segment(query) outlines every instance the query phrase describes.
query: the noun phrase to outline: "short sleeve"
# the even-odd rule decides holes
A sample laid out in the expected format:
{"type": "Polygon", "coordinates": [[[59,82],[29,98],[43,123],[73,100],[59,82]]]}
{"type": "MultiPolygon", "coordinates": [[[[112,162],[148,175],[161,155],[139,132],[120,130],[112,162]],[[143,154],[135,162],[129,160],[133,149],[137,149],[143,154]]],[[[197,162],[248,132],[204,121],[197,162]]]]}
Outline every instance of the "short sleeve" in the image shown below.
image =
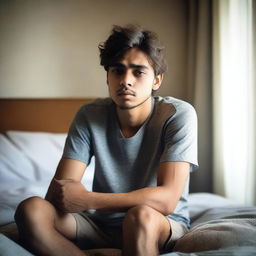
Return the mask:
{"type": "Polygon", "coordinates": [[[191,165],[191,171],[197,169],[198,165],[197,152],[198,148],[197,122],[197,115],[195,110],[189,103],[183,102],[175,105],[176,112],[166,123],[163,132],[164,148],[163,152],[161,156],[160,162],[172,161],[176,162],[178,161],[185,162],[189,162],[191,165]]]}
{"type": "Polygon", "coordinates": [[[69,158],[81,161],[87,164],[88,165],[93,154],[92,151],[91,143],[91,139],[89,127],[86,117],[86,109],[84,105],[77,113],[69,129],[68,135],[65,144],[62,158],[69,158]]]}

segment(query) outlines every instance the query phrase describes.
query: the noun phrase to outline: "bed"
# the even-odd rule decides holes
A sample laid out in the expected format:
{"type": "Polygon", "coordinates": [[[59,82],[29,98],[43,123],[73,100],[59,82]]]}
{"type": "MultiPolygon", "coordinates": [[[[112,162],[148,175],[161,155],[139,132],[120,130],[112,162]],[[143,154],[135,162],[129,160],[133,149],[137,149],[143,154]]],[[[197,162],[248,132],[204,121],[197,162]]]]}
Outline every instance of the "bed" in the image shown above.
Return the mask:
{"type": "MultiPolygon", "coordinates": [[[[16,207],[24,199],[35,195],[44,197],[50,181],[55,171],[56,166],[61,156],[68,128],[74,115],[80,106],[93,99],[81,98],[83,99],[0,99],[0,227],[0,255],[24,255],[30,254],[19,246],[16,226],[13,218],[16,207]]],[[[239,205],[223,197],[208,193],[192,193],[189,197],[189,208],[191,220],[191,230],[184,236],[177,241],[173,251],[163,255],[169,256],[182,255],[256,255],[256,207],[239,205]]],[[[90,191],[92,185],[94,166],[93,159],[85,172],[82,182],[90,191]]],[[[87,251],[87,255],[122,255],[119,249],[99,249],[87,251]]]]}

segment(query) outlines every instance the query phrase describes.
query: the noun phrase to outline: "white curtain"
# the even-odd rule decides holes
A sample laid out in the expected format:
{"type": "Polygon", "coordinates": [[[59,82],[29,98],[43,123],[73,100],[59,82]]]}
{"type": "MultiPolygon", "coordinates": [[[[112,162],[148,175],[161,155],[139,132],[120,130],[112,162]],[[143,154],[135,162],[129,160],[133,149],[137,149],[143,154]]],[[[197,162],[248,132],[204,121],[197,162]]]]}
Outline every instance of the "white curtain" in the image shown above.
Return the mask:
{"type": "Polygon", "coordinates": [[[254,205],[256,204],[256,137],[255,133],[256,129],[256,112],[255,59],[255,1],[251,0],[214,0],[213,3],[213,104],[214,128],[214,165],[213,169],[214,179],[214,192],[223,195],[240,203],[254,205]]]}

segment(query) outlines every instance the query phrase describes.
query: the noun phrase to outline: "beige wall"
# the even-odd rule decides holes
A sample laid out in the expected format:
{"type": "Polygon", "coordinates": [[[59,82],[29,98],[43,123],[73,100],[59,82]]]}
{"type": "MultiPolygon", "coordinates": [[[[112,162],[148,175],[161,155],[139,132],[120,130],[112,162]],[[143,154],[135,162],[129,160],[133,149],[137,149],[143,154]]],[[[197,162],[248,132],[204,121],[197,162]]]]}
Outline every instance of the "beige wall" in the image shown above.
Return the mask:
{"type": "Polygon", "coordinates": [[[105,72],[99,64],[97,44],[106,38],[113,24],[137,23],[158,33],[159,37],[166,47],[169,68],[159,94],[163,95],[171,95],[186,99],[186,0],[132,0],[128,1],[112,0],[65,0],[61,1],[39,0],[26,0],[22,1],[0,1],[0,97],[27,97],[32,98],[55,97],[104,97],[108,95],[106,83],[105,72]]]}

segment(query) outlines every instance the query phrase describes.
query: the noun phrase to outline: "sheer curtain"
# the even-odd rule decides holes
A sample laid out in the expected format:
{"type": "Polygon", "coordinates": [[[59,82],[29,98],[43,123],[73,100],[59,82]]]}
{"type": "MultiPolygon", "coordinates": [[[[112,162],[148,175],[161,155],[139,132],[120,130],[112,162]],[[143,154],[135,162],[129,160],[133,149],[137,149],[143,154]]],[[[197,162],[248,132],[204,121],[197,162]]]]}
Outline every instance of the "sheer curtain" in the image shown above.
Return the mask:
{"type": "Polygon", "coordinates": [[[214,179],[214,192],[220,194],[243,204],[256,204],[256,137],[255,133],[256,127],[256,111],[255,66],[255,1],[251,0],[214,0],[213,3],[213,40],[213,92],[214,134],[214,163],[213,167],[214,179]]]}

